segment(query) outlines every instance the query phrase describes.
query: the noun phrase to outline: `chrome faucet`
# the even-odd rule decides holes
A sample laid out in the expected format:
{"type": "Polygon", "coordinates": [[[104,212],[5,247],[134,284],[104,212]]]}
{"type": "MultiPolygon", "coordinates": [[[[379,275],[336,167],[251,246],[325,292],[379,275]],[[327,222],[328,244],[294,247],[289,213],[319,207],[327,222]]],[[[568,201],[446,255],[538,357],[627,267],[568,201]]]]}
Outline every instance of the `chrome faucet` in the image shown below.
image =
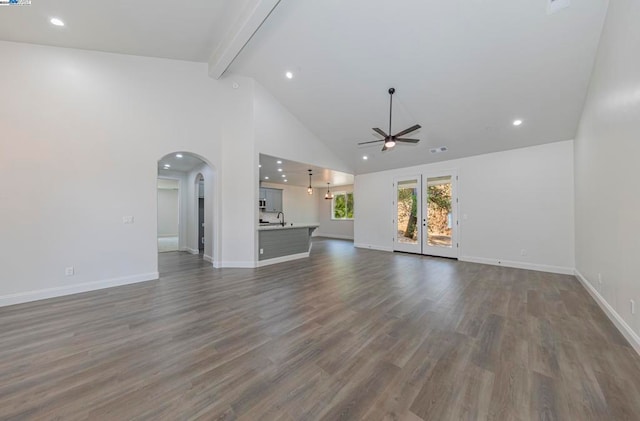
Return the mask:
{"type": "Polygon", "coordinates": [[[283,227],[285,226],[285,220],[284,213],[282,212],[278,212],[277,216],[276,216],[279,221],[280,221],[280,215],[282,215],[282,221],[280,222],[283,227]]]}

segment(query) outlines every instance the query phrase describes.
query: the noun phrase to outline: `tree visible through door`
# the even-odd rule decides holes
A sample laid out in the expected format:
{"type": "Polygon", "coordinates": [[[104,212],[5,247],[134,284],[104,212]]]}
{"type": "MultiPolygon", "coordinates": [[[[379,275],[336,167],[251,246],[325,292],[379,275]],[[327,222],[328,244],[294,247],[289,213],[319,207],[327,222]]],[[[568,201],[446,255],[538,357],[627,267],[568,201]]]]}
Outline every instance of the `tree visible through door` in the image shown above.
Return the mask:
{"type": "Polygon", "coordinates": [[[397,196],[397,242],[415,244],[418,242],[418,232],[419,228],[418,219],[418,185],[417,180],[398,181],[397,196]]]}
{"type": "Polygon", "coordinates": [[[427,178],[427,246],[452,247],[452,230],[454,221],[452,219],[452,189],[451,176],[443,176],[445,177],[427,178]]]}

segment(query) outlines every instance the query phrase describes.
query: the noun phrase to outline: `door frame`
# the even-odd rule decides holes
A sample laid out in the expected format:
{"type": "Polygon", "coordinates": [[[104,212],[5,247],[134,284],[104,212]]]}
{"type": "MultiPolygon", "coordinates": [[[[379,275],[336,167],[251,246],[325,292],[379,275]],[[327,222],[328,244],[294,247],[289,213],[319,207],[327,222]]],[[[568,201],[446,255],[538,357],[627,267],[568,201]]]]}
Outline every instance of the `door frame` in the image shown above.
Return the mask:
{"type": "Polygon", "coordinates": [[[458,185],[459,178],[457,169],[425,171],[423,172],[394,177],[393,182],[392,218],[393,232],[393,251],[403,252],[433,256],[458,259],[459,255],[459,240],[460,236],[458,185]],[[426,244],[427,232],[426,220],[427,216],[427,208],[426,210],[427,198],[426,183],[429,178],[445,177],[451,176],[452,194],[452,236],[451,234],[452,248],[429,246],[426,244]],[[398,242],[397,215],[397,183],[410,180],[417,180],[419,193],[417,203],[418,209],[417,216],[419,224],[417,244],[409,244],[398,242]]]}
{"type": "Polygon", "coordinates": [[[393,184],[393,199],[392,201],[393,217],[392,221],[393,225],[393,250],[403,252],[418,254],[422,254],[422,245],[423,231],[421,226],[422,216],[422,175],[418,173],[404,176],[394,177],[393,184]],[[412,181],[416,179],[417,185],[417,190],[419,193],[417,196],[417,224],[418,238],[416,244],[403,243],[398,240],[398,223],[397,218],[398,212],[397,208],[398,188],[398,183],[405,181],[412,181]]]}
{"type": "Polygon", "coordinates": [[[456,169],[424,172],[422,175],[423,179],[423,206],[421,210],[422,226],[423,233],[422,254],[425,255],[451,258],[458,259],[459,255],[459,227],[458,206],[459,202],[458,193],[458,176],[456,169]],[[427,241],[427,228],[426,223],[427,216],[426,199],[428,183],[429,178],[447,177],[445,176],[451,176],[452,202],[451,206],[452,222],[452,233],[451,238],[452,246],[449,248],[433,246],[428,246],[427,241]]]}
{"type": "Polygon", "coordinates": [[[206,222],[207,218],[206,205],[206,179],[201,171],[197,171],[194,180],[194,196],[195,202],[194,211],[195,231],[196,247],[192,253],[193,254],[200,254],[201,250],[200,246],[206,247],[206,243],[209,239],[207,235],[207,229],[206,222]],[[203,186],[204,212],[203,218],[204,228],[204,243],[201,241],[203,240],[200,236],[200,217],[199,213],[200,195],[199,190],[200,180],[202,180],[203,186]]]}

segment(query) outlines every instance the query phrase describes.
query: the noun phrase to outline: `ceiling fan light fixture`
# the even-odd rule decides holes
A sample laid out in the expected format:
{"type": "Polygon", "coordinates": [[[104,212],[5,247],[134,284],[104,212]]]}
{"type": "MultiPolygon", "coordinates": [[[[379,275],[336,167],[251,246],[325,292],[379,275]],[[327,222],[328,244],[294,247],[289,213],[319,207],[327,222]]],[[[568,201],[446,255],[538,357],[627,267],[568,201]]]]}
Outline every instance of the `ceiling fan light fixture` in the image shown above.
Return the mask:
{"type": "Polygon", "coordinates": [[[328,187],[327,188],[327,192],[324,197],[325,199],[330,200],[334,198],[333,194],[330,191],[329,187],[330,183],[327,183],[328,187]]]}
{"type": "Polygon", "coordinates": [[[417,144],[421,139],[407,138],[404,136],[408,134],[420,129],[421,127],[418,123],[393,135],[392,128],[393,102],[393,96],[395,92],[395,88],[390,88],[388,92],[390,96],[389,101],[389,132],[385,133],[381,128],[373,128],[373,131],[384,138],[382,139],[357,143],[358,145],[373,144],[371,143],[385,142],[381,152],[384,152],[396,146],[397,143],[408,144],[417,144]]]}
{"type": "Polygon", "coordinates": [[[307,192],[309,195],[313,195],[313,189],[311,184],[312,170],[310,169],[308,170],[309,174],[309,185],[307,191],[307,192]]]}

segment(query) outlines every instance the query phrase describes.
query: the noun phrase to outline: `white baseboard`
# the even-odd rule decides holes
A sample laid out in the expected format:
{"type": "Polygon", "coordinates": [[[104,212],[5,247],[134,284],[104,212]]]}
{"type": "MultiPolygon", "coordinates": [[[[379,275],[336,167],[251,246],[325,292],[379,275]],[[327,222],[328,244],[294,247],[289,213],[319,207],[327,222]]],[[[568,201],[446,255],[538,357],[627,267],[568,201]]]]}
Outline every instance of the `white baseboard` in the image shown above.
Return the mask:
{"type": "Polygon", "coordinates": [[[290,261],[304,258],[308,258],[310,255],[309,251],[304,253],[302,253],[291,255],[285,256],[264,260],[257,262],[257,267],[261,267],[275,264],[290,261]]]}
{"type": "Polygon", "coordinates": [[[151,273],[141,274],[122,277],[99,281],[90,282],[60,287],[0,296],[0,307],[58,297],[119,286],[159,279],[159,272],[153,272],[151,273]]]}
{"type": "Polygon", "coordinates": [[[576,268],[573,273],[597,303],[600,307],[623,335],[638,354],[640,354],[640,338],[626,322],[593,286],[576,268]]]}
{"type": "Polygon", "coordinates": [[[213,258],[211,256],[204,254],[203,256],[203,260],[210,263],[213,263],[213,258]]]}
{"type": "Polygon", "coordinates": [[[195,249],[189,248],[187,246],[186,251],[190,253],[191,254],[195,254],[193,255],[199,254],[199,250],[197,249],[195,249]]]}
{"type": "Polygon", "coordinates": [[[549,265],[537,264],[525,262],[501,260],[497,259],[483,258],[468,256],[461,256],[457,258],[461,261],[484,264],[514,268],[530,270],[553,273],[570,275],[574,275],[574,269],[569,267],[565,267],[549,265]]]}
{"type": "Polygon", "coordinates": [[[358,248],[369,249],[374,250],[391,252],[393,251],[392,247],[389,247],[374,245],[359,243],[354,243],[354,247],[358,248]]]}
{"type": "Polygon", "coordinates": [[[318,233],[313,235],[313,237],[323,237],[336,239],[349,240],[353,241],[355,237],[351,236],[332,234],[318,233]]]}

